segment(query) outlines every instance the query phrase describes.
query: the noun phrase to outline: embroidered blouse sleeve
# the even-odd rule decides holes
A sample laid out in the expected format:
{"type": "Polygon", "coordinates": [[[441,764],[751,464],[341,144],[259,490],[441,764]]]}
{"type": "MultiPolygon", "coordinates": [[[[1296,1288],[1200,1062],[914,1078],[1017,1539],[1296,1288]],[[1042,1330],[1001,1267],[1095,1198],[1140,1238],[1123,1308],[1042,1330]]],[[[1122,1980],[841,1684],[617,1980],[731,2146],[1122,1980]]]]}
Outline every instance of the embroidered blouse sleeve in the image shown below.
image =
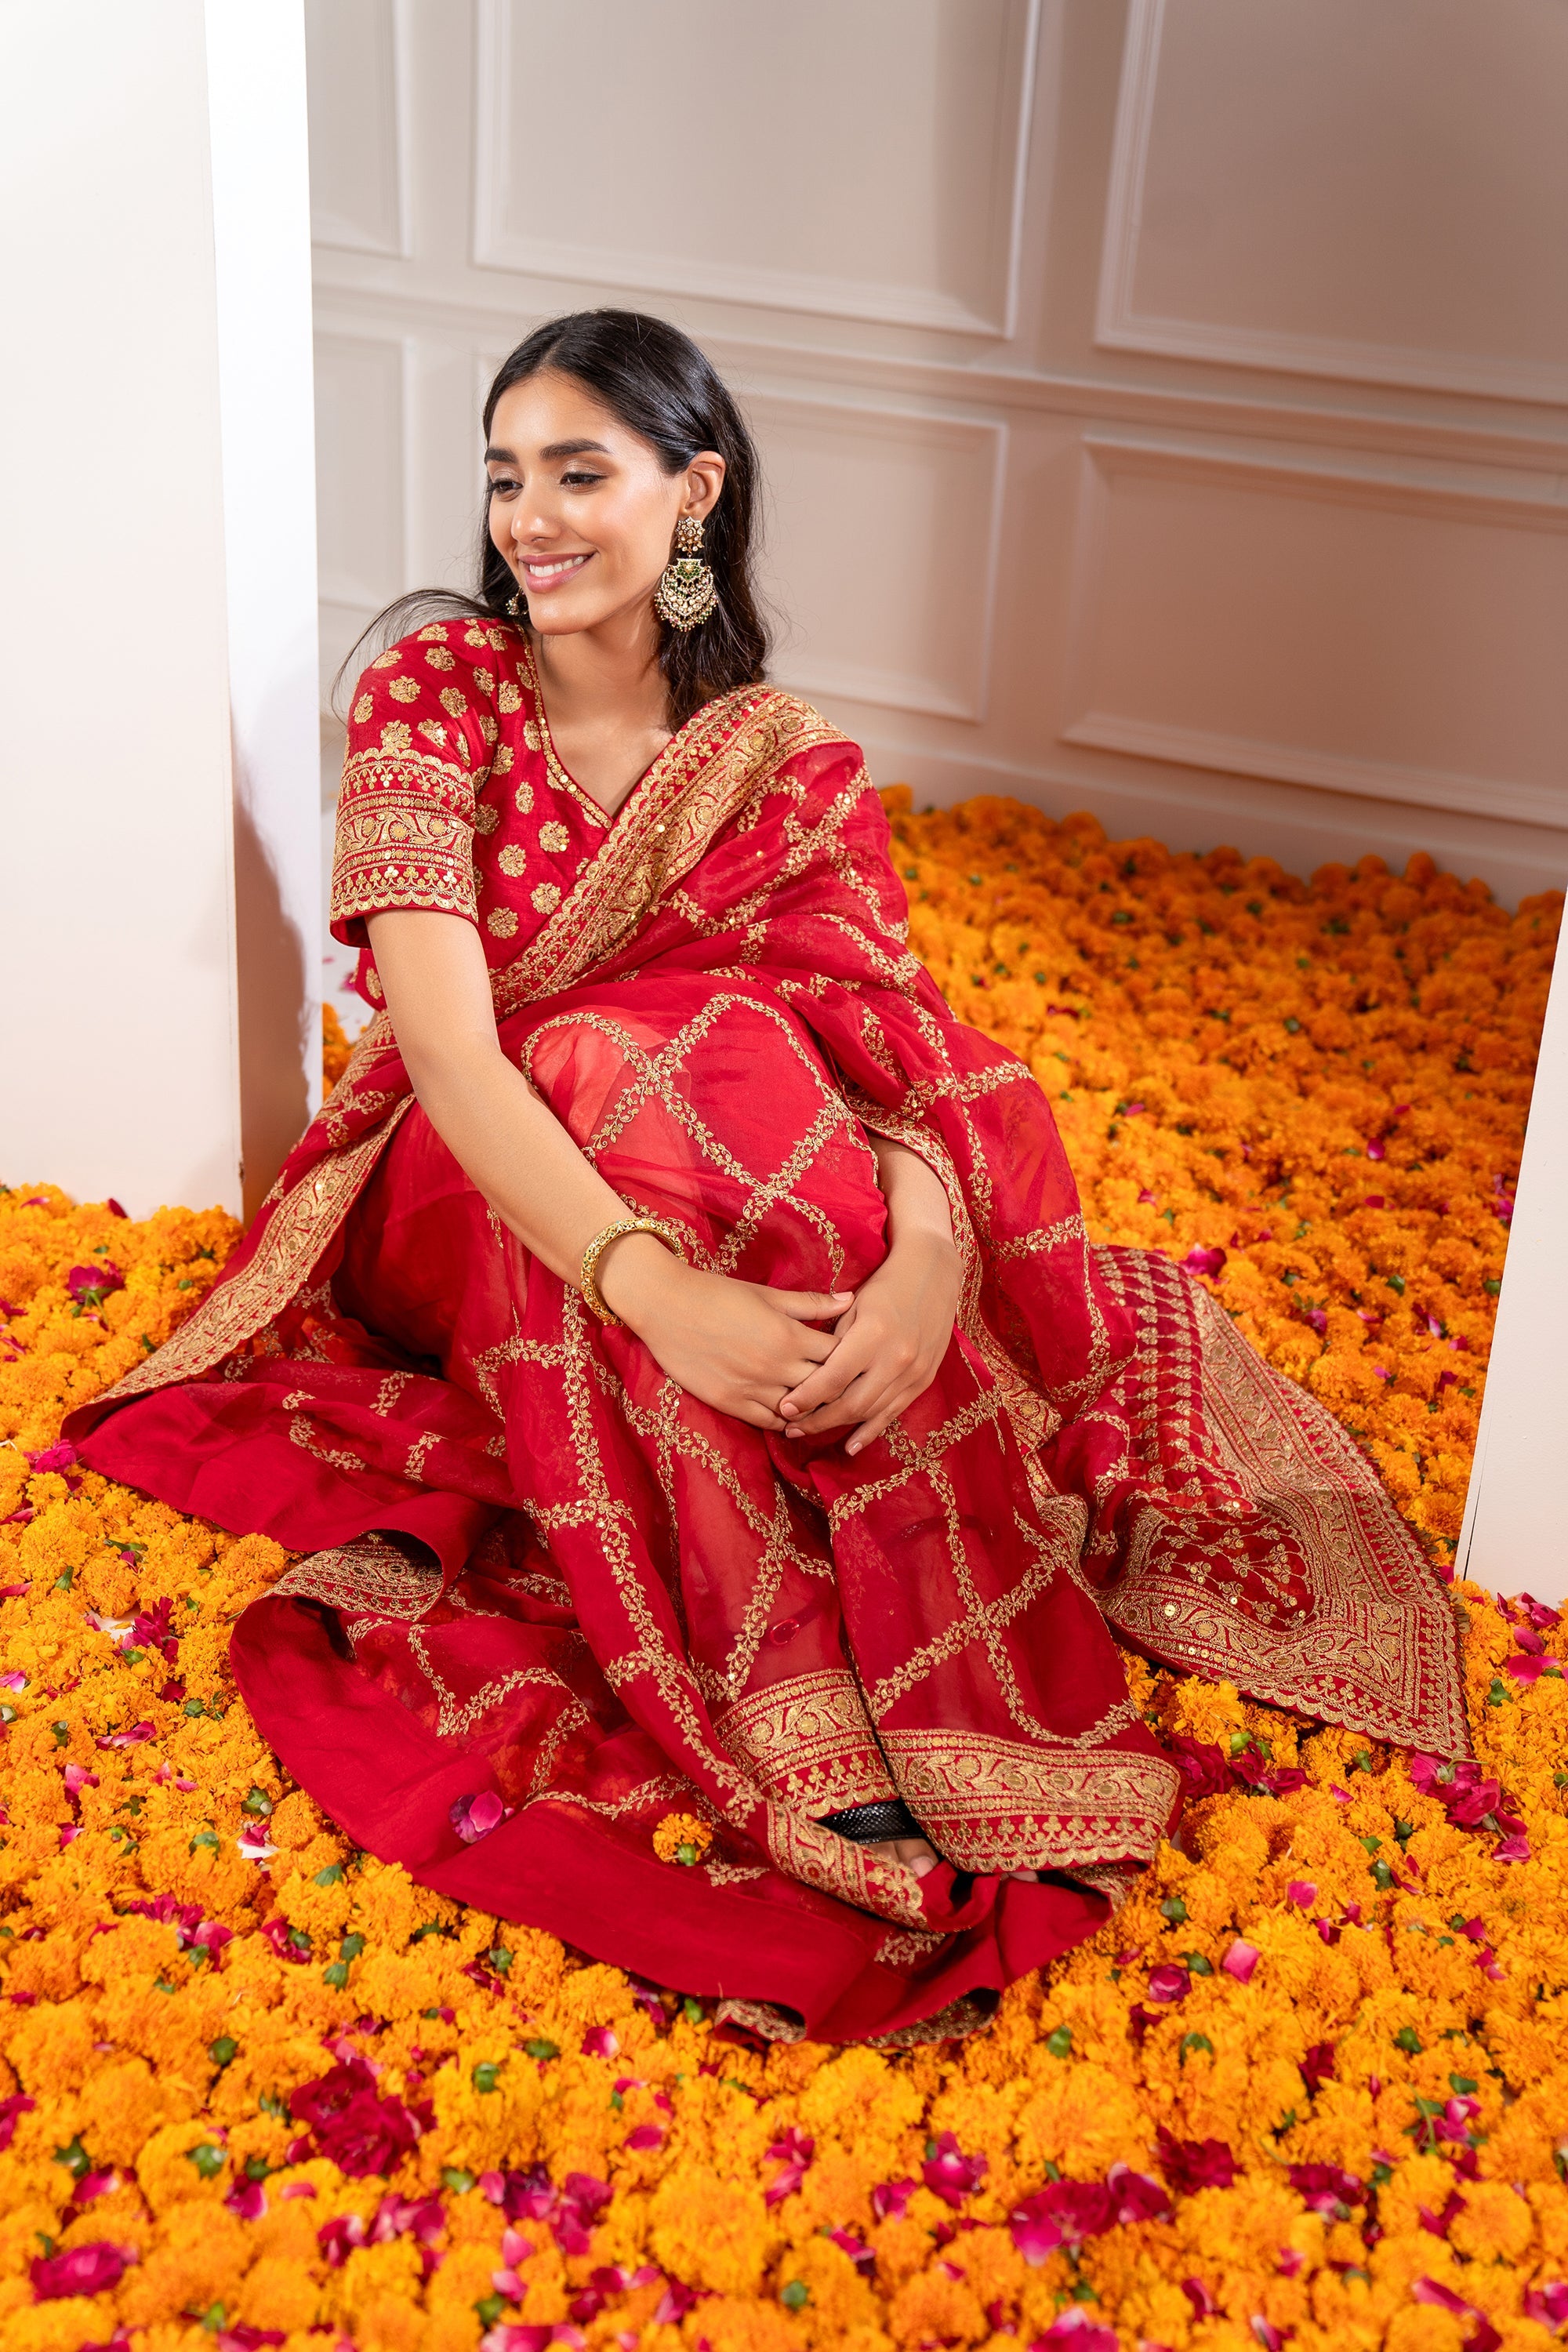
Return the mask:
{"type": "Polygon", "coordinates": [[[437,623],[378,656],[361,677],[353,706],[337,819],[331,908],[331,935],[346,946],[366,945],[365,916],[396,908],[454,913],[478,923],[473,850],[477,790],[488,772],[494,724],[484,689],[495,684],[448,648],[460,633],[437,623]]]}

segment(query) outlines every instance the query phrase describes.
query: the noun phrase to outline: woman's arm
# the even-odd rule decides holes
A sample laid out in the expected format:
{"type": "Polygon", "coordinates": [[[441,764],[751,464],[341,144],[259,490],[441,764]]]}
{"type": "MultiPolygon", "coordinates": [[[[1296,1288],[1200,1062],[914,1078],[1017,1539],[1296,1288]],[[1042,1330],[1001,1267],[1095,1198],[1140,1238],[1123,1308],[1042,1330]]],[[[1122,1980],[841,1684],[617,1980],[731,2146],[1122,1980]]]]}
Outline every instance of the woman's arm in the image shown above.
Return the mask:
{"type": "MultiPolygon", "coordinates": [[[[422,911],[387,911],[367,919],[373,949],[400,1051],[422,1109],[472,1182],[529,1251],[568,1283],[576,1285],[584,1249],[602,1228],[631,1213],[500,1048],[482,948],[473,927],[461,917],[422,911]]],[[[849,1295],[794,1292],[739,1282],[682,1265],[652,1235],[633,1234],[602,1255],[595,1278],[604,1301],[638,1334],[668,1375],[701,1400],[757,1426],[780,1429],[779,1397],[834,1349],[834,1339],[808,1325],[841,1313],[849,1295]]]]}
{"type": "Polygon", "coordinates": [[[959,1264],[945,1189],[926,1160],[907,1147],[875,1136],[869,1139],[888,1206],[889,1252],[880,1267],[864,1283],[836,1327],[834,1353],[782,1401],[780,1411],[792,1433],[819,1434],[849,1423],[857,1423],[846,1445],[851,1455],[874,1440],[932,1381],[951,1339],[958,1298],[959,1264]]]}

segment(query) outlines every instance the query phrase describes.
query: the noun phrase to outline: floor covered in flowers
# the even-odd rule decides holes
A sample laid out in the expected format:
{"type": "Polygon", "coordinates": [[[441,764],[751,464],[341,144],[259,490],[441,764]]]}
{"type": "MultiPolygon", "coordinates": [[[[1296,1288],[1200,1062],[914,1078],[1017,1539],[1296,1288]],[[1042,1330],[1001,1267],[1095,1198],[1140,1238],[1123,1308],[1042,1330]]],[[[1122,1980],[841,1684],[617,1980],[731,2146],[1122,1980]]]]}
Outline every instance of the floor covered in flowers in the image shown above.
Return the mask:
{"type": "MultiPolygon", "coordinates": [[[[1168,1847],[1117,1920],[1043,1980],[1016,1985],[980,2037],[900,2055],[716,2042],[702,2004],[585,1962],[548,1937],[442,1902],[347,1845],[257,1739],[226,1673],[229,1623],[285,1562],[264,1538],[232,1539],[79,1469],[59,1420],[164,1338],[212,1280],[237,1234],[225,1214],[168,1208],[140,1223],[41,1184],[0,1195],[0,2326],[10,2352],[84,2347],[529,2352],[548,2344],[656,2352],[1049,2347],[1051,2350],[1535,2352],[1568,2328],[1568,1643],[1553,1612],[1454,1584],[1478,1761],[1455,1771],[1129,1662],[1137,1698],[1191,1779],[1186,1853],[1168,1847]]],[[[1419,857],[1398,877],[1373,860],[1297,882],[1268,860],[1182,856],[995,800],[921,816],[889,793],[915,943],[960,1013],[1027,1057],[1057,1106],[1096,1235],[1164,1248],[1201,1275],[1251,1340],[1337,1412],[1373,1457],[1442,1575],[1450,1576],[1560,902],[1503,911],[1419,857]]]]}

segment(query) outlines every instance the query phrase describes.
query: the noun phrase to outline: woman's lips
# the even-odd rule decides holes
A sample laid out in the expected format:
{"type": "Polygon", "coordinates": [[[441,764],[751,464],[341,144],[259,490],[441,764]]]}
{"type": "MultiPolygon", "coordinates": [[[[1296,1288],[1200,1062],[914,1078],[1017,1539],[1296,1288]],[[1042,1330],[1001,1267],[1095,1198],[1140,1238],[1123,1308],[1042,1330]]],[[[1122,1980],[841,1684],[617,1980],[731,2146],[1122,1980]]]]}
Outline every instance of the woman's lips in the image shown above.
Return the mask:
{"type": "Polygon", "coordinates": [[[576,577],[592,555],[591,551],[559,559],[552,559],[537,564],[523,558],[525,589],[530,595],[544,594],[576,577]]]}

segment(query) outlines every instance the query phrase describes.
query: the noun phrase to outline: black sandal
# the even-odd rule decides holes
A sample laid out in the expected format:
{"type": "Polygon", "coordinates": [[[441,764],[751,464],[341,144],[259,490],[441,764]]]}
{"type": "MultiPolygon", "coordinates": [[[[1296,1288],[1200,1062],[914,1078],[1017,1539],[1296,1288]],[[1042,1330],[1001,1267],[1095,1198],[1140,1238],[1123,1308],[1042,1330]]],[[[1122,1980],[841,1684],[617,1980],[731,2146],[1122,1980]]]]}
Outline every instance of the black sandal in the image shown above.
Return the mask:
{"type": "Polygon", "coordinates": [[[818,1824],[854,1843],[871,1844],[903,1838],[925,1838],[925,1832],[902,1801],[895,1799],[861,1805],[820,1817],[818,1824]]]}

